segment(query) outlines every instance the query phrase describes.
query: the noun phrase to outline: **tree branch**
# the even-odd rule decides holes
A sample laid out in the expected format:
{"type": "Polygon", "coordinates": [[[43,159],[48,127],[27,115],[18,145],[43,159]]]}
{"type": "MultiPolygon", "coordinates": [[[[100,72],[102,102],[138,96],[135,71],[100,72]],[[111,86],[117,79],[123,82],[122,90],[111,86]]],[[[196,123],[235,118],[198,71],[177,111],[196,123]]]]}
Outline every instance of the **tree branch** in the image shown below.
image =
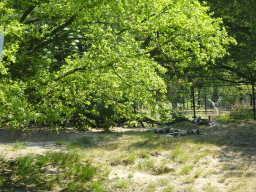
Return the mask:
{"type": "Polygon", "coordinates": [[[130,86],[130,84],[125,81],[116,71],[113,65],[111,65],[112,68],[114,72],[121,80],[123,82],[127,85],[130,86]]]}
{"type": "Polygon", "coordinates": [[[145,54],[151,53],[155,51],[156,49],[161,48],[161,46],[168,44],[168,43],[173,41],[177,36],[181,34],[179,33],[180,34],[176,34],[174,37],[166,41],[161,44],[160,44],[145,52],[140,54],[140,55],[145,54]]]}
{"type": "MultiPolygon", "coordinates": [[[[74,68],[62,74],[55,78],[54,77],[54,81],[57,81],[71,74],[77,72],[75,71],[80,71],[88,69],[87,68],[87,66],[84,66],[80,67],[74,68]]],[[[112,66],[113,63],[111,62],[107,65],[98,67],[97,69],[100,69],[108,66],[112,66]]]]}
{"type": "Polygon", "coordinates": [[[86,68],[86,66],[81,66],[83,67],[78,67],[71,70],[67,72],[62,74],[59,76],[55,78],[54,77],[54,81],[57,81],[73,73],[77,71],[85,70],[86,68]]]}
{"type": "Polygon", "coordinates": [[[32,20],[24,22],[24,24],[31,24],[42,20],[38,19],[35,19],[33,20],[32,20]]]}
{"type": "MultiPolygon", "coordinates": [[[[156,14],[154,13],[150,15],[141,21],[141,23],[143,23],[147,21],[150,17],[156,16],[156,14]]],[[[161,13],[160,14],[164,13],[168,8],[170,5],[169,3],[168,5],[167,5],[163,8],[161,13]]]]}
{"type": "Polygon", "coordinates": [[[217,79],[223,81],[228,82],[234,84],[240,84],[241,83],[245,84],[249,84],[252,82],[244,81],[235,81],[222,78],[218,76],[216,76],[217,79]]]}
{"type": "MultiPolygon", "coordinates": [[[[86,66],[81,66],[83,67],[78,67],[71,70],[55,78],[54,81],[57,81],[77,71],[85,70],[86,68],[86,66]]],[[[128,85],[129,85],[128,83],[124,81],[122,77],[117,73],[113,66],[113,63],[112,62],[107,65],[110,66],[111,66],[114,72],[122,81],[128,85]]],[[[178,34],[176,35],[171,39],[166,41],[161,45],[164,45],[170,42],[176,38],[179,34],[178,34]]],[[[152,48],[154,49],[148,50],[148,51],[141,54],[138,55],[140,55],[149,53],[153,51],[159,47],[161,46],[159,44],[159,46],[152,48]]]]}
{"type": "MultiPolygon", "coordinates": [[[[67,22],[61,25],[52,31],[51,33],[44,37],[44,40],[47,38],[47,37],[56,35],[58,32],[68,26],[75,20],[76,14],[74,14],[67,22]]],[[[54,41],[60,37],[55,37],[54,39],[50,39],[41,43],[34,48],[30,50],[26,53],[26,55],[30,55],[34,52],[43,47],[49,43],[54,41]]]]}
{"type": "Polygon", "coordinates": [[[251,78],[252,79],[254,79],[253,75],[250,69],[246,64],[245,67],[246,67],[251,78]]]}
{"type": "Polygon", "coordinates": [[[231,71],[235,73],[240,77],[247,79],[249,77],[247,75],[243,73],[236,69],[229,66],[228,66],[218,63],[216,67],[213,67],[214,70],[214,68],[217,69],[225,69],[231,71]]]}
{"type": "Polygon", "coordinates": [[[63,30],[63,29],[71,24],[72,24],[72,23],[75,19],[77,15],[75,13],[73,16],[69,18],[69,20],[65,23],[61,25],[52,31],[50,35],[54,35],[61,30],[63,30]]]}
{"type": "Polygon", "coordinates": [[[30,6],[23,14],[20,19],[20,23],[23,23],[26,18],[33,10],[36,6],[35,4],[34,6],[30,6]]]}
{"type": "MultiPolygon", "coordinates": [[[[156,14],[154,13],[152,14],[151,14],[142,20],[140,23],[144,23],[145,22],[150,18],[154,16],[156,16],[156,14]]],[[[116,35],[120,35],[121,34],[127,30],[131,29],[129,28],[125,28],[116,33],[116,35]]],[[[168,8],[170,4],[168,5],[167,6],[163,8],[162,12],[160,14],[164,13],[168,8]]]]}

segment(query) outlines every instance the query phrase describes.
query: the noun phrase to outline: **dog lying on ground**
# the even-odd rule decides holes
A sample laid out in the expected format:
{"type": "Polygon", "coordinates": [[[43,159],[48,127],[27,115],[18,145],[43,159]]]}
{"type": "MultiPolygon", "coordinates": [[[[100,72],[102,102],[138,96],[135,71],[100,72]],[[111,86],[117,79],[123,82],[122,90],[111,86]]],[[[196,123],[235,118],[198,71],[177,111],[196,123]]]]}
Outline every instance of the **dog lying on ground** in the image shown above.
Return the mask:
{"type": "Polygon", "coordinates": [[[199,129],[193,129],[183,130],[167,127],[163,127],[165,128],[158,128],[154,130],[154,133],[159,134],[167,134],[166,136],[174,137],[177,136],[184,136],[194,134],[200,135],[201,134],[199,129]]]}

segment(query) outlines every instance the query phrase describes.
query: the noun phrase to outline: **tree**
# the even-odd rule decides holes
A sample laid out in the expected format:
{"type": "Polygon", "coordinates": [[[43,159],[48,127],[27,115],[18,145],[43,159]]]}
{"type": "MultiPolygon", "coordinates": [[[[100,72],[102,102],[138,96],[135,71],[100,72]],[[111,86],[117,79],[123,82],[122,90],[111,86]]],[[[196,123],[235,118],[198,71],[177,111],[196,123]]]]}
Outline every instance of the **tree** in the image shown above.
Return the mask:
{"type": "Polygon", "coordinates": [[[124,118],[129,119],[139,118],[141,114],[134,113],[135,103],[154,108],[156,92],[165,95],[166,89],[164,78],[165,71],[175,68],[183,68],[195,66],[206,68],[208,62],[224,56],[226,52],[225,47],[232,41],[227,36],[226,30],[220,27],[222,20],[212,18],[207,14],[208,8],[201,5],[195,0],[139,0],[135,1],[131,0],[93,0],[89,1],[77,0],[46,0],[42,1],[34,0],[6,0],[0,3],[0,29],[5,32],[5,44],[1,67],[1,100],[2,110],[0,115],[1,123],[14,128],[23,126],[32,121],[39,123],[47,122],[52,123],[56,122],[60,123],[73,117],[77,116],[89,125],[95,123],[95,118],[103,115],[104,121],[107,127],[116,119],[124,118]]]}
{"type": "Polygon", "coordinates": [[[219,18],[223,18],[223,26],[226,28],[229,35],[230,36],[236,39],[237,44],[234,44],[228,48],[229,54],[213,63],[211,67],[215,72],[215,74],[220,80],[229,82],[234,83],[250,83],[255,82],[255,59],[256,53],[255,44],[256,14],[255,12],[256,2],[252,0],[243,0],[239,1],[235,0],[222,1],[218,0],[207,0],[207,2],[210,7],[210,12],[212,12],[213,17],[219,18]]]}
{"type": "Polygon", "coordinates": [[[4,39],[4,35],[3,32],[1,32],[0,37],[0,59],[1,59],[3,48],[4,39]]]}
{"type": "MultiPolygon", "coordinates": [[[[242,84],[251,85],[253,94],[254,96],[254,85],[256,81],[256,65],[255,61],[256,55],[255,42],[256,38],[255,34],[256,26],[256,14],[255,12],[256,2],[252,0],[243,0],[239,1],[235,0],[222,1],[218,0],[207,0],[207,2],[210,7],[210,12],[212,12],[214,17],[219,17],[223,18],[223,26],[226,28],[229,35],[230,36],[236,39],[237,44],[231,46],[226,50],[230,53],[221,59],[217,59],[214,64],[211,63],[209,68],[213,70],[213,76],[222,81],[234,84],[242,84]]],[[[255,118],[255,101],[253,98],[254,114],[255,118]]]]}

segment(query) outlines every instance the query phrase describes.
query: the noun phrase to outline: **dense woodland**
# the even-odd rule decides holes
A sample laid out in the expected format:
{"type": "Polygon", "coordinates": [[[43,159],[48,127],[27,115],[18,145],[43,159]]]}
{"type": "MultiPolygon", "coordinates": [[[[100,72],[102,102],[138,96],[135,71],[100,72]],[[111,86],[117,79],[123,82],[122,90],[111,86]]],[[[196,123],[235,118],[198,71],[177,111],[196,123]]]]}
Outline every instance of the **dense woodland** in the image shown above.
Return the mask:
{"type": "Polygon", "coordinates": [[[176,90],[189,90],[207,85],[212,86],[217,82],[223,82],[235,84],[243,83],[243,86],[254,86],[256,79],[256,14],[255,10],[256,4],[255,0],[146,0],[40,0],[2,0],[0,4],[0,31],[4,31],[4,48],[0,65],[0,120],[1,126],[8,126],[12,129],[24,128],[30,123],[47,124],[56,130],[68,123],[81,128],[96,126],[103,126],[107,129],[116,123],[127,121],[138,121],[152,117],[158,112],[163,116],[172,109],[164,110],[160,107],[176,98],[176,90]],[[138,111],[141,106],[151,112],[146,114],[138,111]]]}

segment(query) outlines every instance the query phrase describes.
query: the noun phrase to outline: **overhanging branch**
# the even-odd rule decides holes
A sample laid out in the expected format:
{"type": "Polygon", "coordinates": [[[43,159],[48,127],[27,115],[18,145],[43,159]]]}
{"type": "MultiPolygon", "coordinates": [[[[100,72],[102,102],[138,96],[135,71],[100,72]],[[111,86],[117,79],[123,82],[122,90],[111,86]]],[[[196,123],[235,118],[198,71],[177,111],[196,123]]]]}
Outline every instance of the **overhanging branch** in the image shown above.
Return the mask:
{"type": "Polygon", "coordinates": [[[229,66],[224,65],[219,63],[217,63],[217,66],[214,66],[213,69],[224,69],[228,70],[237,74],[239,78],[240,77],[246,79],[248,78],[247,74],[245,74],[236,69],[229,66]]]}
{"type": "Polygon", "coordinates": [[[57,81],[73,73],[77,71],[85,70],[87,67],[85,66],[81,66],[83,67],[78,67],[71,70],[67,72],[62,74],[54,79],[54,81],[57,81]]]}
{"type": "MultiPolygon", "coordinates": [[[[85,70],[86,68],[86,66],[81,66],[83,67],[78,67],[71,70],[55,78],[54,81],[57,81],[71,74],[76,72],[77,71],[85,70]]],[[[138,55],[142,55],[147,54],[155,50],[159,47],[168,43],[175,39],[179,34],[175,35],[172,39],[166,41],[160,45],[155,47],[152,49],[145,52],[141,54],[138,55]]],[[[116,72],[113,66],[113,62],[112,62],[107,65],[110,66],[111,66],[115,74],[124,82],[128,85],[129,85],[128,83],[124,81],[122,77],[116,72]]]]}
{"type": "MultiPolygon", "coordinates": [[[[68,26],[75,20],[76,16],[76,14],[73,15],[73,16],[69,18],[69,20],[55,29],[49,34],[48,35],[44,37],[44,40],[47,38],[47,37],[56,35],[59,31],[63,30],[64,28],[68,26]]],[[[49,43],[56,40],[56,38],[60,38],[58,37],[53,38],[55,39],[51,39],[44,41],[43,42],[38,45],[34,48],[30,50],[26,53],[26,55],[30,55],[39,49],[43,47],[49,43]]]]}
{"type": "Polygon", "coordinates": [[[32,5],[34,6],[30,6],[23,14],[20,19],[20,23],[23,23],[26,18],[33,10],[36,6],[37,5],[32,5]]]}
{"type": "Polygon", "coordinates": [[[126,82],[116,71],[113,65],[111,65],[112,68],[115,74],[119,77],[121,81],[125,83],[126,85],[130,86],[129,83],[126,82]]]}
{"type": "MultiPolygon", "coordinates": [[[[145,22],[150,18],[156,16],[158,16],[154,13],[151,14],[142,20],[140,23],[144,23],[145,22]]],[[[126,31],[130,29],[131,28],[125,28],[116,33],[116,35],[119,35],[126,31]]],[[[157,15],[159,15],[165,12],[168,8],[170,5],[169,3],[168,5],[164,7],[160,13],[160,14],[157,15]]]]}
{"type": "Polygon", "coordinates": [[[161,44],[159,44],[151,49],[146,51],[146,52],[139,54],[140,55],[151,53],[155,51],[156,49],[161,48],[161,46],[165,45],[171,42],[179,35],[181,34],[176,34],[174,37],[166,41],[161,44]]]}
{"type": "Polygon", "coordinates": [[[249,84],[252,82],[244,81],[241,80],[237,81],[231,80],[222,78],[218,76],[215,77],[218,79],[218,80],[228,82],[234,84],[249,84]]]}

